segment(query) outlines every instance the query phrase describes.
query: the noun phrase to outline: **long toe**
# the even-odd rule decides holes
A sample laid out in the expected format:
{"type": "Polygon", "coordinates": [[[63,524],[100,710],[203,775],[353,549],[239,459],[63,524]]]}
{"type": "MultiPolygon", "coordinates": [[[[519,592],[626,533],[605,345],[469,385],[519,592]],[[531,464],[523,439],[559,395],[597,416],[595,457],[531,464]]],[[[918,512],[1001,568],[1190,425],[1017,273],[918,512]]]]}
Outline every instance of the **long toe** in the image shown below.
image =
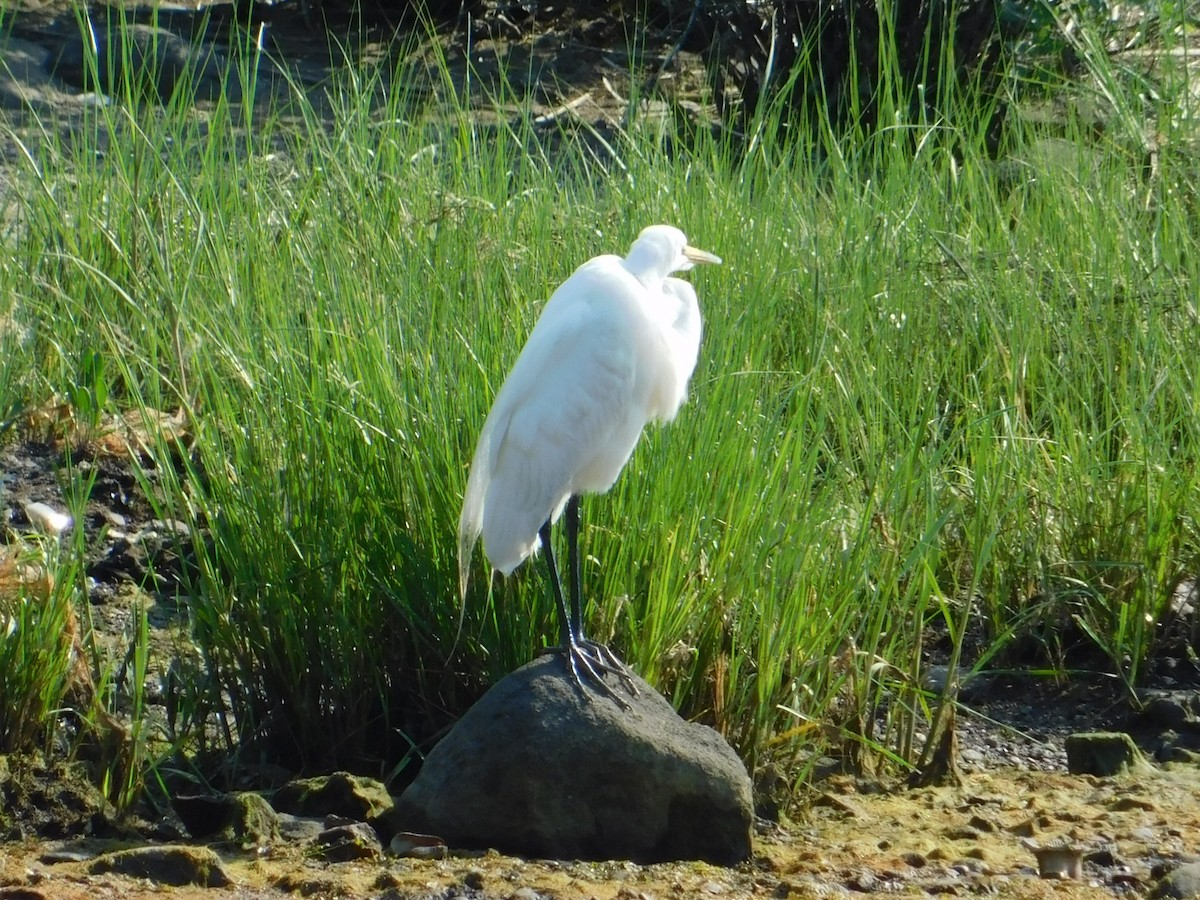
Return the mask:
{"type": "Polygon", "coordinates": [[[604,671],[617,675],[630,695],[638,696],[639,692],[633,679],[632,673],[628,666],[616,656],[614,652],[604,644],[589,640],[585,640],[581,643],[594,660],[598,661],[604,671]]]}
{"type": "Polygon", "coordinates": [[[573,679],[581,692],[587,697],[587,685],[604,694],[626,710],[630,709],[629,703],[615,691],[605,678],[606,674],[611,673],[620,676],[635,696],[636,690],[622,664],[608,653],[617,664],[613,666],[595,650],[596,645],[591,642],[584,644],[572,642],[564,647],[551,648],[563,655],[573,679]]]}

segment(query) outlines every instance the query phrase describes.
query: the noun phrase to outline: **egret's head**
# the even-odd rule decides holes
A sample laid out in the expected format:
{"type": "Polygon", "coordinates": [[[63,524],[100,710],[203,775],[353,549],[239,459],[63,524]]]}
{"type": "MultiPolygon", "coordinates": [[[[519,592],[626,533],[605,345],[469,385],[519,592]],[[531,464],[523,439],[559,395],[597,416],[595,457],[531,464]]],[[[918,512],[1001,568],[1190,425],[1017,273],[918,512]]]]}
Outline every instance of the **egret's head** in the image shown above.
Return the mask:
{"type": "Polygon", "coordinates": [[[697,264],[720,264],[722,259],[714,255],[690,246],[683,232],[670,225],[653,225],[643,229],[636,241],[632,245],[625,261],[626,267],[640,279],[651,278],[660,280],[677,271],[685,271],[697,264]]]}

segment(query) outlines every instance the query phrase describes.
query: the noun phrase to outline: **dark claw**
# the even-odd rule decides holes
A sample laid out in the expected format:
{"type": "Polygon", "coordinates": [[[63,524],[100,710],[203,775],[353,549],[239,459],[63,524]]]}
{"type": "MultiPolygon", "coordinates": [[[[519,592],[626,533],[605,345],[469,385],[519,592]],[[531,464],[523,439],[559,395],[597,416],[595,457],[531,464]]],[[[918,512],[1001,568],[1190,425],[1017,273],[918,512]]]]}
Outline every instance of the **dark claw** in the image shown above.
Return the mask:
{"type": "Polygon", "coordinates": [[[594,641],[584,639],[582,642],[582,646],[593,653],[595,659],[599,660],[605,672],[616,674],[622,681],[626,689],[631,696],[638,696],[639,694],[629,669],[607,646],[594,641]]]}
{"type": "Polygon", "coordinates": [[[572,641],[568,645],[547,648],[542,652],[562,654],[575,681],[581,692],[587,697],[584,681],[588,681],[623,708],[627,710],[631,708],[625,698],[619,695],[605,679],[605,674],[613,674],[619,677],[630,695],[637,697],[639,693],[628,669],[606,646],[593,641],[586,640],[580,643],[572,641]]]}

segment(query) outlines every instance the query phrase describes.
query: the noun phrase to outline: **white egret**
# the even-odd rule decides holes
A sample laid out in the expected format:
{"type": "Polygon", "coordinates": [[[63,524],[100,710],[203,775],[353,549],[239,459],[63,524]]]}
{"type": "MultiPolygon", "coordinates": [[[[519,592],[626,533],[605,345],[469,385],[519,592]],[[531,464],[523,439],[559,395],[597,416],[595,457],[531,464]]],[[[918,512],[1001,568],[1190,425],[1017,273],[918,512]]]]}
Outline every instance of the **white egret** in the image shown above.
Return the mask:
{"type": "Polygon", "coordinates": [[[583,637],[581,575],[578,542],[580,494],[605,492],[614,484],[648,422],[673,419],[687,395],[687,384],[696,364],[702,328],[695,290],[687,282],[668,276],[701,263],[720,263],[718,256],[690,247],[683,232],[671,226],[657,225],[644,228],[625,258],[603,254],[581,265],[551,296],[495,400],[482,429],[472,461],[459,526],[460,591],[465,602],[473,547],[482,533],[486,556],[493,567],[508,575],[541,546],[545,551],[550,583],[560,618],[562,653],[577,684],[582,688],[581,672],[616,700],[623,702],[602,679],[606,671],[620,675],[629,691],[636,692],[626,669],[606,647],[583,637]],[[551,543],[551,527],[565,510],[572,605],[568,611],[551,543]]]}

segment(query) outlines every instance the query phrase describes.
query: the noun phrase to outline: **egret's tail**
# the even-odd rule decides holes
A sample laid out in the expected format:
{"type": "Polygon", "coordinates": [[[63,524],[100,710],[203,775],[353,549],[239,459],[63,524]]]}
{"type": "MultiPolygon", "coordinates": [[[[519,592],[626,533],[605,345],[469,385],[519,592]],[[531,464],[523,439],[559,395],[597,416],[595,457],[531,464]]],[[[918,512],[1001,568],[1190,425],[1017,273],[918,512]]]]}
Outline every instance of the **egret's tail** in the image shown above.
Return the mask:
{"type": "Polygon", "coordinates": [[[474,548],[481,530],[477,528],[463,528],[461,522],[458,539],[458,553],[460,600],[464,605],[469,584],[470,566],[474,548]]]}
{"type": "Polygon", "coordinates": [[[458,529],[458,556],[460,603],[459,616],[455,635],[447,661],[453,657],[460,639],[465,620],[466,598],[469,582],[471,560],[475,546],[482,531],[483,496],[486,483],[486,476],[480,472],[479,456],[478,451],[470,472],[458,529]]]}
{"type": "Polygon", "coordinates": [[[485,427],[471,465],[458,527],[458,550],[460,601],[465,603],[469,580],[471,560],[475,546],[482,532],[484,499],[489,478],[488,465],[488,435],[485,427]]]}

